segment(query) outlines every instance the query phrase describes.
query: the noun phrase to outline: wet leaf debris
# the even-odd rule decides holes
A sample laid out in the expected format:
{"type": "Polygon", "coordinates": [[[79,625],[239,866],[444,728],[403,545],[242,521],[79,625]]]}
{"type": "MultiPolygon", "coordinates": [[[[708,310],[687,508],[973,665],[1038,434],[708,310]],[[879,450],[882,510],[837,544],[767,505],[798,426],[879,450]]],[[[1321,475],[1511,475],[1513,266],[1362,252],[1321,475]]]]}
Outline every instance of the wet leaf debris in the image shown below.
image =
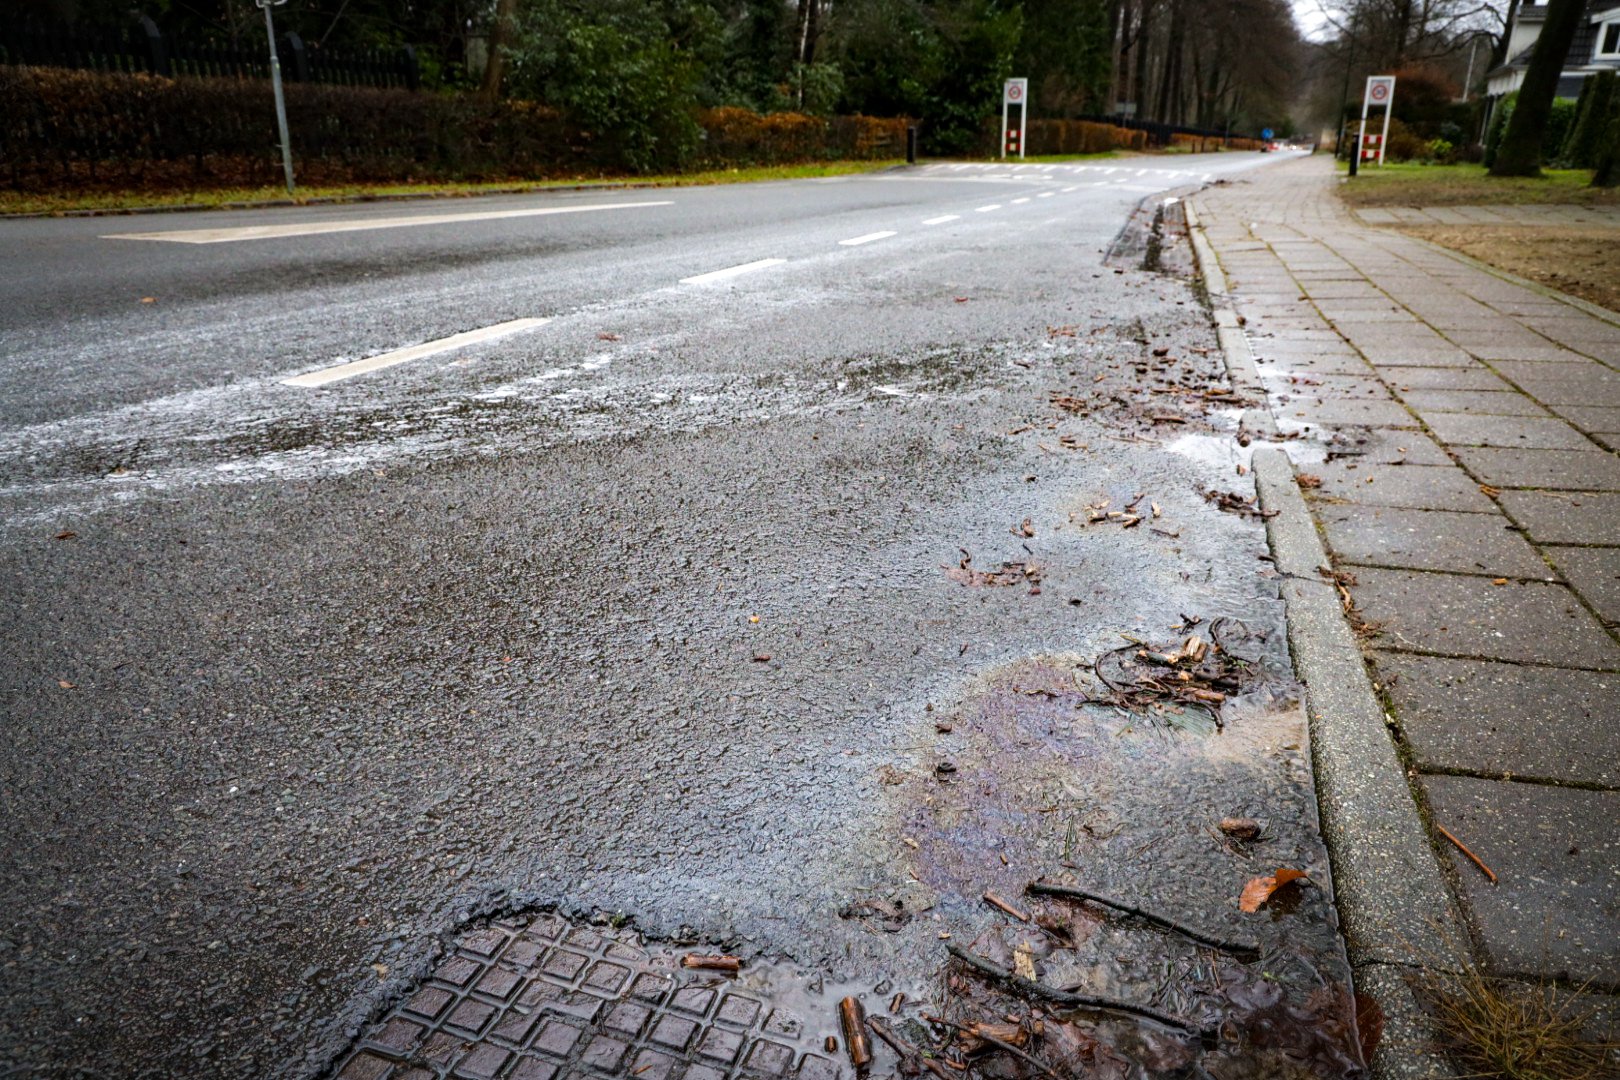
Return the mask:
{"type": "Polygon", "coordinates": [[[1232,644],[1250,637],[1250,632],[1237,620],[1217,619],[1209,626],[1209,638],[1191,633],[1178,643],[1155,648],[1139,641],[1100,655],[1093,663],[1093,671],[1107,693],[1089,698],[1090,703],[1112,705],[1139,712],[1162,715],[1167,705],[1206,711],[1217,727],[1223,726],[1222,706],[1252,685],[1257,677],[1256,663],[1231,651],[1232,644]]]}

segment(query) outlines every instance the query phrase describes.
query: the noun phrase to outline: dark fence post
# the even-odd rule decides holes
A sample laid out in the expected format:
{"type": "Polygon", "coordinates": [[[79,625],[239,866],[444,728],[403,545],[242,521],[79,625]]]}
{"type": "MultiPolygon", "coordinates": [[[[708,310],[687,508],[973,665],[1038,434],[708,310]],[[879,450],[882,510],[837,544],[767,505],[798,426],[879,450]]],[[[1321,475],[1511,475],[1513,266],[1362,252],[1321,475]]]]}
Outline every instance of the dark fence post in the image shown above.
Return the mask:
{"type": "Polygon", "coordinates": [[[284,53],[283,76],[289,81],[305,83],[310,81],[310,68],[307,48],[301,38],[296,32],[288,31],[283,37],[283,49],[284,53]]]}
{"type": "Polygon", "coordinates": [[[401,61],[406,88],[412,92],[420,90],[420,71],[416,51],[411,45],[404,45],[401,50],[401,61]]]}
{"type": "Polygon", "coordinates": [[[914,124],[906,126],[906,160],[908,164],[915,164],[917,159],[918,127],[914,124]]]}
{"type": "Polygon", "coordinates": [[[163,37],[155,22],[145,15],[139,15],[138,19],[149,57],[149,69],[154,75],[171,76],[171,71],[167,50],[163,37]]]}

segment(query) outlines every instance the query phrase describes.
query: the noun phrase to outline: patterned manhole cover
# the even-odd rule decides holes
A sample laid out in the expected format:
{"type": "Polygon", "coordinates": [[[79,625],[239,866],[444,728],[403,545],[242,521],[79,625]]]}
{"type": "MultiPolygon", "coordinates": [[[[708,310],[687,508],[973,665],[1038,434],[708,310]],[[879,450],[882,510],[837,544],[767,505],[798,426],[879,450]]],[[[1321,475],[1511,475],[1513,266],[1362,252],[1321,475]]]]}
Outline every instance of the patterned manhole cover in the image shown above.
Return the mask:
{"type": "Polygon", "coordinates": [[[639,1080],[746,1080],[787,1077],[793,1080],[834,1080],[849,1074],[843,1063],[825,1052],[826,1020],[812,1026],[780,1005],[783,972],[753,963],[741,978],[681,968],[681,952],[645,944],[633,931],[575,925],[555,914],[532,919],[502,920],[466,935],[413,994],[370,1027],[338,1063],[338,1080],[555,1080],[630,1076],[639,1080]]]}

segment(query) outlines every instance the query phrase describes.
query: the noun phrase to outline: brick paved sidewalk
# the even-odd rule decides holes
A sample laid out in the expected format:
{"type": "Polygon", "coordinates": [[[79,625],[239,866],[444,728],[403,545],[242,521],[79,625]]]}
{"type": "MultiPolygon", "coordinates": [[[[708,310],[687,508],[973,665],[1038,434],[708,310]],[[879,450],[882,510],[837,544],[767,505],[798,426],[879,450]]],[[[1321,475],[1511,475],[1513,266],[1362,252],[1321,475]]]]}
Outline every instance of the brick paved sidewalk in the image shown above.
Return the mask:
{"type": "Polygon", "coordinates": [[[1495,973],[1620,991],[1620,459],[1620,317],[1602,316],[1351,216],[1339,203],[1331,160],[1320,157],[1279,164],[1199,195],[1195,202],[1253,346],[1279,428],[1306,436],[1290,447],[1300,470],[1321,480],[1308,494],[1319,528],[1366,624],[1365,649],[1417,797],[1432,825],[1445,826],[1500,877],[1495,886],[1445,840],[1433,839],[1473,928],[1479,957],[1495,973]]]}

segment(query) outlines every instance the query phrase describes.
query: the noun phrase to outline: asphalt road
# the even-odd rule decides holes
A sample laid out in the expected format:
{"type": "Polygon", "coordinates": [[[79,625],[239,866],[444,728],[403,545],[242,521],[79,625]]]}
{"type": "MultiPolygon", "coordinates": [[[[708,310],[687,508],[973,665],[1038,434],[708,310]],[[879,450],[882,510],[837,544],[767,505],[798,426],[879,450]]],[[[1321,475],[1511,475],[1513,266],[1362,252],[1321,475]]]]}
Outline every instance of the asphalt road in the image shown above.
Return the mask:
{"type": "Polygon", "coordinates": [[[936,166],[819,181],[222,213],[0,222],[0,702],[7,737],[0,749],[0,1061],[27,1075],[301,1075],[329,1064],[353,1023],[419,974],[438,941],[481,912],[539,904],[627,914],[643,927],[838,970],[925,975],[930,927],[874,942],[835,914],[853,894],[924,887],[943,918],[973,921],[978,873],[1000,874],[993,840],[971,858],[909,872],[893,829],[911,810],[875,778],[883,768],[926,772],[952,748],[929,714],[1028,656],[1095,656],[1125,631],[1163,637],[1184,611],[1277,623],[1259,526],[1206,504],[1204,486],[1239,487],[1217,434],[1159,437],[1053,411],[1047,396],[1122,377],[1160,348],[1218,372],[1209,323],[1188,281],[1102,261],[1139,201],[1263,164],[1255,154],[1043,166],[936,166]],[[1162,511],[1161,530],[1080,530],[1085,505],[1147,492],[1162,511]],[[970,588],[946,579],[965,548],[978,568],[1035,558],[1042,588],[970,588]],[[402,359],[393,352],[468,333],[471,343],[402,359]],[[359,373],[342,366],[380,356],[399,362],[359,373]]]}

